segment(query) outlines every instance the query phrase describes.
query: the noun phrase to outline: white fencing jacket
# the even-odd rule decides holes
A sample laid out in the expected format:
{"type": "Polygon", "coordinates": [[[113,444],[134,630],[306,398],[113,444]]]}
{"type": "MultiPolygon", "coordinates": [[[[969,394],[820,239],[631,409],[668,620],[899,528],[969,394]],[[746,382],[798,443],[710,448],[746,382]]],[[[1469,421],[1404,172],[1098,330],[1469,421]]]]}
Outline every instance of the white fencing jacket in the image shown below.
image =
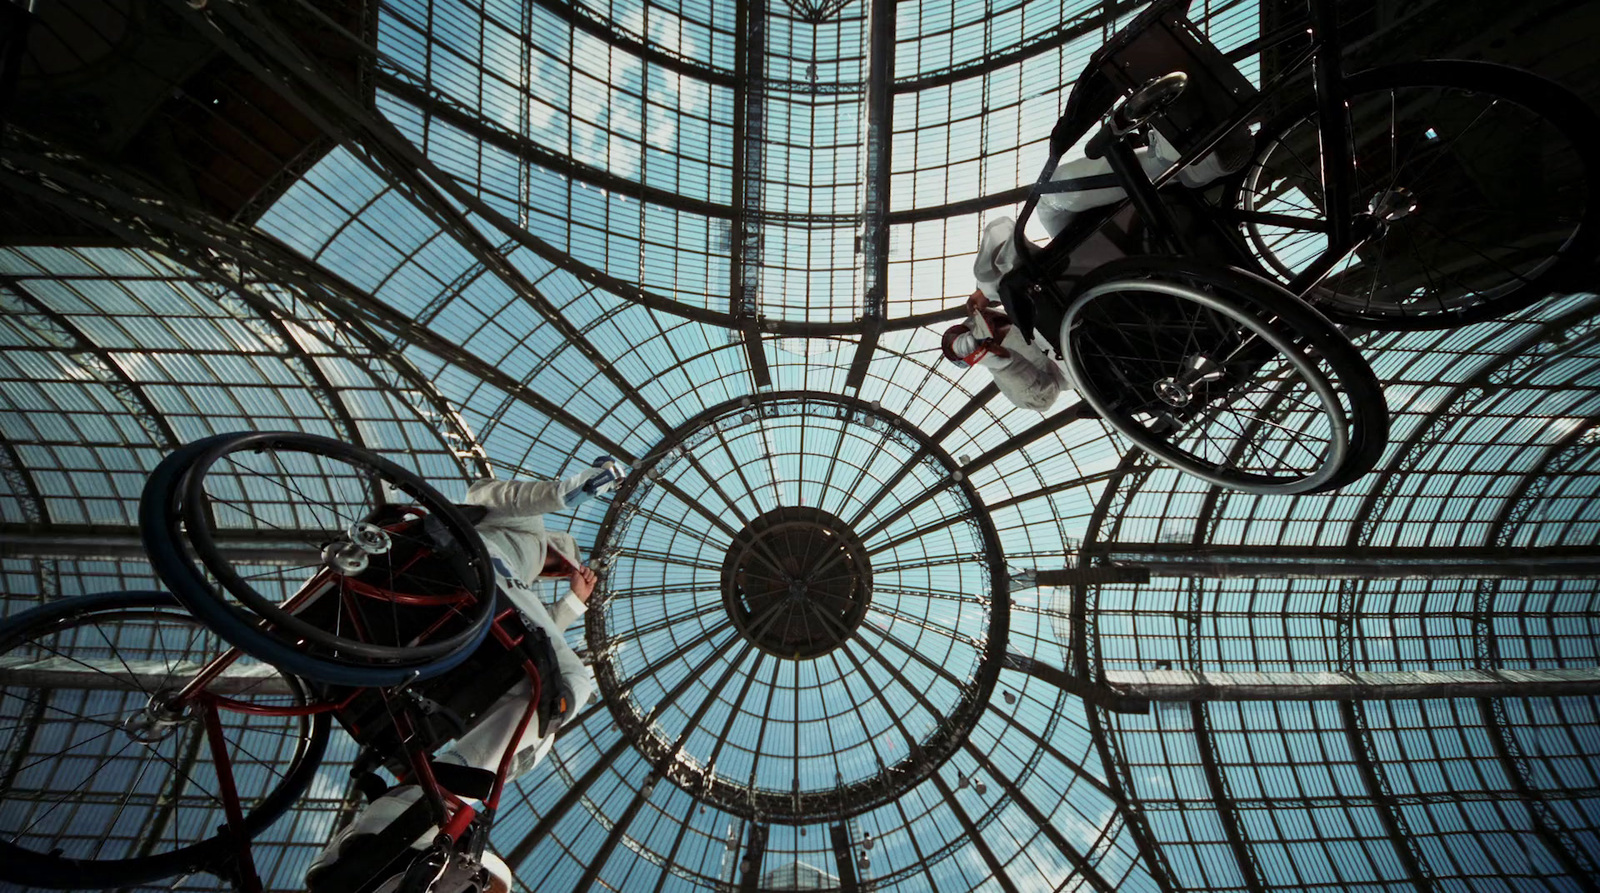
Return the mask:
{"type": "Polygon", "coordinates": [[[1001,357],[991,354],[979,360],[979,364],[990,371],[1001,394],[1017,407],[1044,412],[1054,404],[1068,384],[1062,366],[1045,354],[1039,347],[1027,342],[1016,327],[1012,324],[1001,341],[1001,346],[1009,353],[1010,357],[1001,357]]]}
{"type": "MultiPolygon", "coordinates": [[[[1013,358],[986,357],[979,363],[990,370],[1001,393],[1017,407],[1045,412],[1054,404],[1062,389],[1070,386],[1061,366],[1039,348],[1026,342],[1013,326],[1001,344],[1013,358]]],[[[1004,275],[1016,268],[1018,262],[1012,217],[1000,217],[989,222],[982,233],[973,271],[977,286],[992,303],[1000,304],[999,284],[1004,275]]],[[[1037,205],[1037,218],[1051,238],[1063,231],[1079,212],[1121,201],[1126,195],[1120,185],[1082,191],[1044,194],[1037,205]]],[[[1063,278],[1074,280],[1105,263],[1126,255],[1104,232],[1095,231],[1074,250],[1063,278]]],[[[1211,153],[1178,172],[1179,181],[1192,188],[1203,187],[1229,171],[1219,158],[1220,151],[1211,153]]],[[[1152,130],[1150,147],[1135,151],[1147,175],[1153,177],[1168,169],[1181,155],[1152,130]]],[[[1112,169],[1105,159],[1081,158],[1058,165],[1051,180],[1068,181],[1109,173],[1112,169]]]]}
{"type": "MultiPolygon", "coordinates": [[[[489,511],[476,526],[494,560],[498,584],[516,607],[551,638],[563,679],[573,692],[573,714],[587,702],[595,690],[592,674],[565,640],[564,630],[585,614],[587,605],[572,591],[548,609],[536,586],[544,566],[548,550],[560,555],[574,570],[581,564],[575,539],[565,532],[546,530],[542,515],[567,509],[563,497],[600,472],[591,468],[580,474],[558,481],[476,481],[470,486],[464,503],[486,507],[489,511]]],[[[461,762],[493,770],[531,694],[524,684],[498,701],[452,749],[461,762]]],[[[530,726],[518,746],[519,755],[512,776],[531,768],[550,750],[552,739],[540,739],[536,728],[530,726]]]]}

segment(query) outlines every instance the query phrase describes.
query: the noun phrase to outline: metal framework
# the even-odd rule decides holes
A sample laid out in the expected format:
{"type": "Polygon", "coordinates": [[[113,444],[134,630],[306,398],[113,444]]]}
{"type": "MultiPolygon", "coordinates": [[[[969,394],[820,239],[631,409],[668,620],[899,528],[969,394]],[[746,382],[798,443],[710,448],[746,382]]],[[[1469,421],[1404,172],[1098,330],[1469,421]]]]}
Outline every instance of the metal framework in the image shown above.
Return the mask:
{"type": "MultiPolygon", "coordinates": [[[[1092,554],[1108,564],[1095,567],[1097,573],[1132,575],[1142,571],[1145,581],[1150,577],[1213,579],[1258,578],[1283,579],[1342,579],[1365,580],[1392,579],[1512,579],[1579,578],[1600,575],[1600,551],[1586,545],[1537,547],[1516,549],[1501,545],[1489,547],[1456,547],[1445,552],[1424,547],[1332,546],[1197,546],[1163,543],[1097,544],[1092,554]]],[[[1082,572],[1070,571],[1041,571],[1041,585],[1074,582],[1067,574],[1082,572]]]]}
{"type": "MultiPolygon", "coordinates": [[[[963,633],[987,641],[970,678],[956,678],[893,633],[866,619],[847,639],[897,679],[901,671],[864,632],[869,632],[948,681],[959,702],[944,709],[928,703],[914,686],[907,689],[940,724],[930,734],[916,735],[899,726],[909,748],[905,757],[860,780],[816,790],[777,790],[718,774],[714,755],[702,762],[683,753],[685,737],[670,743],[651,730],[669,707],[720,662],[727,665],[684,726],[684,737],[693,730],[754,648],[748,643],[726,662],[722,659],[740,639],[731,634],[706,651],[730,625],[726,621],[705,628],[664,655],[655,655],[644,668],[626,672],[611,656],[621,647],[643,640],[635,629],[611,630],[619,601],[588,615],[589,635],[597,650],[596,677],[619,726],[659,776],[730,813],[767,822],[798,823],[829,816],[851,816],[886,804],[930,776],[961,746],[994,686],[1003,657],[1009,602],[992,524],[981,511],[967,510],[982,545],[974,561],[993,592],[984,603],[985,626],[963,633]],[[649,677],[668,671],[692,653],[698,662],[673,687],[652,699],[647,712],[630,697],[649,677]]],[[[829,394],[776,392],[711,408],[675,431],[657,452],[667,460],[626,481],[602,524],[597,551],[615,550],[624,562],[633,558],[631,544],[638,538],[651,539],[653,491],[678,473],[671,467],[678,460],[695,467],[699,448],[726,449],[726,437],[737,436],[739,426],[761,421],[835,416],[848,431],[854,425],[876,430],[900,443],[907,454],[920,457],[939,478],[947,478],[955,460],[904,421],[856,399],[829,394]]],[[[967,483],[958,487],[960,501],[975,506],[979,497],[967,483]]],[[[738,542],[743,534],[720,522],[715,526],[738,542]]],[[[881,523],[861,534],[866,543],[883,529],[881,523]]],[[[700,501],[675,493],[689,507],[700,501]]]]}
{"type": "MultiPolygon", "coordinates": [[[[938,323],[958,317],[976,229],[1024,196],[1045,133],[1089,50],[1141,3],[899,4],[882,0],[726,0],[697,4],[401,2],[164,3],[150,7],[235,71],[215,110],[167,84],[128,104],[177,101],[215,143],[183,146],[185,169],[223,177],[228,159],[273,156],[271,120],[233,128],[225,118],[289,108],[317,131],[277,169],[248,172],[261,189],[229,220],[145,176],[179,149],[151,144],[133,165],[10,115],[0,145],[0,232],[43,227],[0,245],[0,471],[4,612],[79,592],[152,585],[134,524],[139,480],[164,451],[211,430],[269,424],[321,429],[445,479],[556,474],[606,451],[636,472],[615,496],[552,519],[609,569],[585,631],[604,699],[564,727],[551,770],[522,778],[494,841],[526,889],[759,890],[773,872],[811,866],[832,889],[1034,890],[1039,875],[1062,889],[1491,888],[1501,872],[1530,887],[1600,890],[1600,758],[1590,741],[1600,710],[1594,457],[1600,423],[1600,298],[1561,296],[1516,318],[1450,332],[1360,337],[1386,382],[1398,441],[1378,471],[1337,495],[1274,500],[1198,486],[1128,450],[1075,402],[1044,416],[1009,409],[993,385],[934,360],[938,323]],[[809,536],[854,532],[872,576],[860,623],[844,608],[791,615],[785,626],[726,613],[730,548],[745,572],[778,574],[803,548],[755,529],[805,516],[809,536]]],[[[1237,63],[1254,66],[1263,31],[1294,26],[1284,3],[1190,3],[1190,14],[1237,63]]],[[[354,805],[340,791],[308,798],[275,833],[274,891],[297,889],[303,858],[354,805]]],[[[149,685],[163,668],[0,659],[0,688],[78,688],[94,675],[149,685]]],[[[1533,0],[1515,34],[1591,33],[1587,10],[1533,0]]],[[[782,578],[751,601],[843,597],[850,586],[782,578]]],[[[264,565],[288,559],[279,543],[236,540],[222,548],[264,565]]],[[[221,682],[259,692],[261,680],[239,671],[221,682]]],[[[0,762],[12,779],[32,738],[0,762]]],[[[136,840],[173,828],[170,809],[136,840]]]]}

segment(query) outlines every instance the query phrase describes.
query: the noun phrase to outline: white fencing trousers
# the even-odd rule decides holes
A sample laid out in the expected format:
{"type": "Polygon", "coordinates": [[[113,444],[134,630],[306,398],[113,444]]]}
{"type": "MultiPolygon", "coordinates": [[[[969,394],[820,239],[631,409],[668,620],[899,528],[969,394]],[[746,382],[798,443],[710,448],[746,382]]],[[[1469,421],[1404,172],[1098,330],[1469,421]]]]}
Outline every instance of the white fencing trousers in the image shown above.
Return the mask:
{"type": "MultiPolygon", "coordinates": [[[[532,696],[531,681],[525,679],[497,700],[453,746],[437,759],[495,772],[532,696]]],[[[554,739],[539,737],[538,718],[535,714],[517,745],[517,752],[508,775],[507,782],[538,765],[551,748],[554,739]]]]}

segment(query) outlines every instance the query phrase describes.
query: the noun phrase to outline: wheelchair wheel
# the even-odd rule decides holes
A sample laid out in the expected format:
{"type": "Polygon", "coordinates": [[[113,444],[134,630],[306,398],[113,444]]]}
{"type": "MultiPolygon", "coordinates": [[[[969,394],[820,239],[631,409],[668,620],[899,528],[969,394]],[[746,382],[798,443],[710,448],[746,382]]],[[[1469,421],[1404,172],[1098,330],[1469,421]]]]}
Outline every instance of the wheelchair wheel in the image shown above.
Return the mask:
{"type": "Polygon", "coordinates": [[[233,645],[297,675],[338,686],[379,687],[440,674],[462,662],[487,634],[494,605],[494,572],[481,538],[453,504],[415,475],[382,458],[335,440],[299,433],[226,434],[195,442],[168,456],[149,477],[141,501],[141,534],[153,565],[181,602],[233,645]]]}
{"type": "Polygon", "coordinates": [[[1377,378],[1349,341],[1326,319],[1280,287],[1240,270],[1186,258],[1130,257],[1100,266],[1079,282],[1062,321],[1061,340],[1068,376],[1080,396],[1112,427],[1159,460],[1222,487],[1265,494],[1300,494],[1338,488],[1372,469],[1387,443],[1388,415],[1377,378]]]}
{"type": "MultiPolygon", "coordinates": [[[[1347,81],[1358,215],[1377,227],[1376,234],[1344,260],[1306,297],[1335,322],[1395,330],[1447,328],[1512,313],[1558,290],[1587,287],[1572,277],[1590,266],[1600,242],[1600,152],[1592,143],[1600,121],[1580,98],[1552,82],[1515,68],[1470,61],[1428,61],[1387,66],[1352,75],[1347,81]]],[[[1286,283],[1320,256],[1328,245],[1319,132],[1314,100],[1309,97],[1263,127],[1254,159],[1230,181],[1224,201],[1237,210],[1238,226],[1256,260],[1271,278],[1286,283]]]]}
{"type": "MultiPolygon", "coordinates": [[[[197,700],[181,704],[173,697],[205,662],[229,649],[220,639],[164,592],[116,592],[66,599],[20,613],[0,623],[0,880],[23,886],[75,890],[138,885],[225,862],[236,852],[237,842],[220,830],[226,825],[221,777],[197,700]]],[[[311,782],[329,737],[328,715],[288,715],[220,709],[217,715],[249,836],[258,835],[290,807],[311,782]]],[[[299,679],[244,656],[204,689],[263,710],[304,706],[308,697],[299,679]]]]}

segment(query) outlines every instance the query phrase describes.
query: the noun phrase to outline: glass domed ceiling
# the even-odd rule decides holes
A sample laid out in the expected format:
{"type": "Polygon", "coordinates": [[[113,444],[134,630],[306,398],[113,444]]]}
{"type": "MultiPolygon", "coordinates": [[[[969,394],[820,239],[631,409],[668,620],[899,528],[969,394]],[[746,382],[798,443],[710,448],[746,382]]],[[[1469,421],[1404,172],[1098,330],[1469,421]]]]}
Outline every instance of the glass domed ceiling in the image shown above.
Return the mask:
{"type": "MultiPolygon", "coordinates": [[[[249,227],[174,215],[101,188],[95,213],[145,221],[116,231],[122,247],[37,240],[0,248],[5,612],[77,592],[155,585],[128,538],[143,475],[172,446],[211,432],[273,427],[331,434],[385,453],[456,493],[477,475],[552,477],[608,453],[636,467],[629,488],[559,519],[607,569],[600,603],[568,637],[595,669],[603,697],[567,727],[549,762],[516,783],[493,839],[526,890],[841,889],[1045,891],[1586,888],[1600,859],[1600,722],[1593,697],[1119,703],[1088,683],[1114,671],[1330,672],[1594,667],[1596,570],[1507,576],[1491,562],[1518,548],[1532,560],[1567,561],[1595,547],[1600,298],[1568,295],[1508,320],[1450,332],[1362,337],[1395,416],[1394,444],[1378,471],[1337,494],[1292,498],[1230,494],[1149,464],[1066,400],[1048,417],[1012,409],[976,374],[937,361],[937,316],[969,292],[976,235],[991,215],[1009,214],[1037,170],[1049,126],[1089,53],[1137,7],[1112,4],[795,0],[582,4],[416,0],[375,5],[370,111],[311,76],[291,89],[321,119],[331,143],[249,227]],[[1158,559],[1149,582],[1058,575],[1071,554],[1090,570],[1129,554],[1158,559]],[[1463,556],[1452,571],[1415,570],[1441,555],[1463,556]],[[1191,552],[1212,562],[1204,572],[1168,559],[1191,552]]],[[[271,889],[288,891],[352,803],[347,774],[354,748],[336,741],[313,794],[257,846],[271,889]]],[[[211,4],[220,34],[282,73],[299,57],[261,9],[211,4]]],[[[1261,4],[1194,2],[1191,16],[1227,51],[1262,33],[1261,4]]]]}

